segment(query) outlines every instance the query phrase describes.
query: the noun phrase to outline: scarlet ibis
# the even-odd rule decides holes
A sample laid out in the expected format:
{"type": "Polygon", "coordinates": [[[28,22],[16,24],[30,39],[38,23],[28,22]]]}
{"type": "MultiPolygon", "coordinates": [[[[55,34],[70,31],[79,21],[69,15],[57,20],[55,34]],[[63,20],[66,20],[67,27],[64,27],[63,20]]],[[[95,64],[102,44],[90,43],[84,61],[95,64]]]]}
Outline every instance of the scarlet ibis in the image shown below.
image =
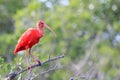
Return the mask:
{"type": "Polygon", "coordinates": [[[38,28],[30,28],[26,31],[25,31],[21,37],[19,39],[14,51],[14,54],[17,54],[19,51],[26,50],[26,60],[29,65],[30,65],[28,58],[28,55],[30,55],[33,59],[35,62],[36,63],[37,62],[41,65],[40,61],[31,54],[31,49],[34,45],[38,43],[41,37],[42,38],[44,35],[44,27],[48,28],[51,32],[52,31],[55,36],[57,35],[55,33],[44,21],[40,20],[39,22],[38,20],[37,27],[38,28]]]}

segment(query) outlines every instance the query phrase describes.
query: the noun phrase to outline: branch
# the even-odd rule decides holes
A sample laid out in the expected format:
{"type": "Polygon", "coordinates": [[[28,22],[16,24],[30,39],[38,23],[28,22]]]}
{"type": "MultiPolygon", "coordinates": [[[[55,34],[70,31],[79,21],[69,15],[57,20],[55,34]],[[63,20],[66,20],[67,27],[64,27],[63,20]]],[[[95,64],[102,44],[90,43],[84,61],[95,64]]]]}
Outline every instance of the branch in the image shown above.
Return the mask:
{"type": "Polygon", "coordinates": [[[89,69],[85,74],[82,74],[80,73],[72,77],[71,76],[69,80],[76,80],[76,77],[78,79],[91,80],[90,78],[90,74],[91,76],[95,70],[94,71],[95,67],[95,64],[92,64],[89,69]]]}
{"type": "MultiPolygon", "coordinates": [[[[63,58],[64,58],[64,54],[61,54],[63,55],[50,59],[50,58],[47,60],[41,63],[41,65],[39,64],[33,64],[30,68],[30,69],[34,69],[33,68],[41,66],[46,63],[57,60],[63,58]]],[[[9,73],[8,78],[6,79],[10,80],[14,79],[14,78],[24,72],[30,70],[27,68],[25,69],[24,69],[16,73],[15,72],[9,73]]]]}
{"type": "Polygon", "coordinates": [[[54,67],[47,70],[43,72],[41,72],[37,74],[32,78],[30,79],[33,80],[38,76],[52,71],[58,69],[59,69],[63,67],[58,67],[56,64],[54,67]]]}

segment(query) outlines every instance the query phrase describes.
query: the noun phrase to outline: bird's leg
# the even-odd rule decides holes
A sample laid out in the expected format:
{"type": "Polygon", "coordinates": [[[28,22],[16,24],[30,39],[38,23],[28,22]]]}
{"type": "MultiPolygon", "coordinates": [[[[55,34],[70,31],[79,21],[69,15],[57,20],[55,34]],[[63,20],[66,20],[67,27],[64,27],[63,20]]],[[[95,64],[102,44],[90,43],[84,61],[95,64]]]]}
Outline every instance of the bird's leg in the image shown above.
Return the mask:
{"type": "Polygon", "coordinates": [[[41,64],[40,60],[39,60],[32,55],[31,52],[31,47],[29,50],[29,54],[33,59],[35,63],[37,62],[40,66],[41,64]]]}
{"type": "Polygon", "coordinates": [[[30,64],[28,57],[28,50],[26,50],[26,60],[28,67],[30,64]]]}
{"type": "Polygon", "coordinates": [[[31,69],[31,65],[28,58],[28,50],[26,50],[26,60],[28,67],[28,69],[32,70],[31,69]]]}

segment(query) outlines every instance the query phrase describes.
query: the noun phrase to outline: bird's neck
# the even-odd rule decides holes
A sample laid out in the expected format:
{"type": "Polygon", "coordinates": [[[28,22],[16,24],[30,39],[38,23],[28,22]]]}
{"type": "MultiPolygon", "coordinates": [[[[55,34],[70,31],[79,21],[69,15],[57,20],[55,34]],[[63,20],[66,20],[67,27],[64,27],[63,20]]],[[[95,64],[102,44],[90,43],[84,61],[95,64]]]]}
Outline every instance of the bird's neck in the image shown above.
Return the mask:
{"type": "Polygon", "coordinates": [[[41,33],[39,34],[44,34],[44,29],[42,28],[38,28],[38,31],[41,33]]]}

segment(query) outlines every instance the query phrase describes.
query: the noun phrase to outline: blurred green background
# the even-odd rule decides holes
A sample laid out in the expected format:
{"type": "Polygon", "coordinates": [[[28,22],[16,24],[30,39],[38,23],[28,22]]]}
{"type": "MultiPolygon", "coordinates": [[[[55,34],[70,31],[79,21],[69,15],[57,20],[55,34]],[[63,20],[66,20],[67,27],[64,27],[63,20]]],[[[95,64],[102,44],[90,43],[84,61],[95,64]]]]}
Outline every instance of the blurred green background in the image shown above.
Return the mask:
{"type": "MultiPolygon", "coordinates": [[[[49,55],[52,57],[61,56],[59,55],[65,54],[65,58],[48,63],[39,68],[36,68],[32,71],[35,75],[41,72],[43,72],[57,65],[58,69],[52,71],[36,77],[34,80],[69,80],[73,78],[75,80],[84,80],[82,76],[88,80],[120,80],[120,52],[119,54],[120,48],[120,0],[0,0],[0,80],[5,80],[6,76],[12,71],[16,72],[27,67],[25,60],[25,56],[25,52],[21,52],[17,55],[12,54],[17,43],[17,41],[24,31],[31,27],[36,27],[37,20],[44,20],[56,33],[58,37],[54,37],[52,33],[48,29],[44,29],[45,33],[44,37],[40,40],[39,44],[33,47],[32,52],[36,57],[42,61],[47,60],[49,55]]],[[[27,76],[28,72],[26,72],[21,75],[17,76],[15,80],[25,80],[27,76]]],[[[31,59],[31,63],[35,63],[32,61],[31,59]]]]}

